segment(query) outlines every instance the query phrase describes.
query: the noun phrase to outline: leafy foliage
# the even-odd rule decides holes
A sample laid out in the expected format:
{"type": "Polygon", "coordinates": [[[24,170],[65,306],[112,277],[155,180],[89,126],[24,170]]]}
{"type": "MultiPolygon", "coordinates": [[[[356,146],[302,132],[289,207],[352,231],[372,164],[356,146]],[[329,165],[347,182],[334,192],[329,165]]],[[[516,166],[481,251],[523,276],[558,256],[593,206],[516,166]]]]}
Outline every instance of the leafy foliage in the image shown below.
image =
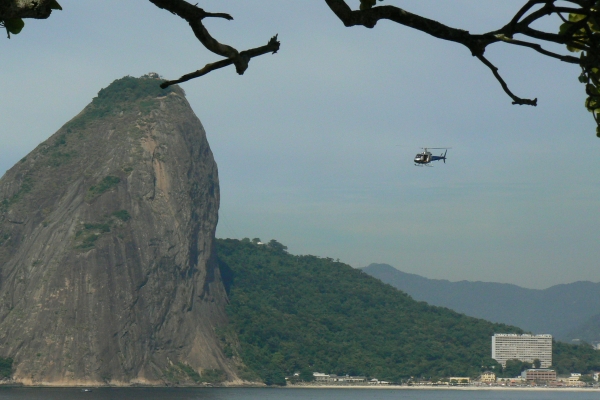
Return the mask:
{"type": "Polygon", "coordinates": [[[279,247],[259,245],[248,240],[242,241],[226,239],[217,241],[217,249],[225,284],[229,288],[230,300],[227,311],[240,342],[240,354],[245,364],[258,373],[267,384],[284,384],[283,376],[306,370],[340,374],[365,375],[396,382],[411,376],[474,376],[480,374],[481,366],[497,364],[490,357],[491,336],[496,332],[520,333],[521,329],[468,317],[444,308],[430,306],[414,300],[407,295],[349,266],[330,259],[311,256],[292,256],[279,247]]]}
{"type": "Polygon", "coordinates": [[[164,378],[168,381],[172,383],[178,384],[187,382],[200,383],[201,379],[197,371],[190,366],[186,364],[182,363],[178,363],[172,365],[165,371],[164,378]]]}
{"type": "Polygon", "coordinates": [[[7,33],[7,37],[10,38],[10,34],[16,34],[20,33],[23,28],[25,24],[23,20],[20,18],[11,18],[13,19],[8,19],[0,20],[0,26],[5,28],[7,33]]]}
{"type": "Polygon", "coordinates": [[[112,215],[124,222],[126,222],[130,220],[131,218],[131,216],[127,210],[120,210],[112,213],[112,215]]]}
{"type": "Polygon", "coordinates": [[[150,76],[145,76],[140,78],[136,78],[129,76],[115,80],[107,87],[99,91],[97,96],[92,100],[92,105],[100,109],[106,109],[111,108],[116,104],[127,102],[130,103],[148,97],[154,97],[164,96],[173,91],[173,88],[161,89],[159,85],[165,80],[160,79],[156,79],[150,76]]]}
{"type": "Polygon", "coordinates": [[[217,383],[222,382],[226,380],[226,375],[223,370],[217,369],[207,369],[203,370],[200,376],[199,375],[200,381],[210,383],[217,383]]]}
{"type": "MultiPolygon", "coordinates": [[[[7,32],[7,36],[10,40],[10,34],[19,34],[23,28],[25,24],[22,18],[13,18],[9,19],[0,19],[0,27],[4,27],[7,32]]],[[[57,10],[63,10],[59,3],[55,0],[50,0],[50,9],[57,10]]],[[[35,8],[35,2],[32,2],[32,4],[35,8]]]]}
{"type": "Polygon", "coordinates": [[[96,185],[91,186],[88,190],[88,192],[85,199],[89,201],[95,198],[114,187],[120,182],[120,178],[115,176],[107,175],[96,185]]]}
{"type": "MultiPolygon", "coordinates": [[[[509,361],[503,373],[499,364],[491,358],[491,336],[495,333],[524,333],[518,328],[469,317],[444,308],[416,301],[404,293],[358,270],[329,258],[289,255],[283,245],[259,245],[260,240],[217,239],[217,249],[221,272],[231,300],[227,310],[231,326],[239,338],[239,354],[246,365],[258,374],[266,384],[285,385],[284,377],[300,371],[306,378],[308,371],[369,376],[395,382],[411,377],[477,376],[483,369],[493,369],[500,376],[515,376],[533,364],[515,360],[509,361]]],[[[553,366],[559,374],[600,370],[600,353],[587,344],[577,346],[556,342],[553,346],[553,366]]]]}
{"type": "Polygon", "coordinates": [[[129,76],[113,81],[108,87],[101,89],[88,107],[79,115],[65,125],[67,132],[78,129],[83,129],[86,125],[95,121],[105,116],[128,110],[132,108],[134,103],[138,102],[137,107],[142,111],[148,111],[151,107],[153,103],[150,99],[158,97],[165,96],[170,93],[181,89],[177,87],[169,87],[161,90],[160,85],[164,80],[159,78],[157,74],[152,73],[138,78],[129,76]]]}
{"type": "Polygon", "coordinates": [[[498,369],[497,377],[502,377],[509,378],[518,376],[525,370],[533,367],[532,363],[526,362],[521,361],[517,359],[507,360],[506,365],[502,372],[498,369]]]}
{"type": "Polygon", "coordinates": [[[31,191],[34,185],[34,178],[30,175],[25,175],[21,183],[19,190],[14,195],[9,198],[4,198],[0,204],[0,210],[5,211],[12,205],[18,202],[28,193],[31,191]]]}
{"type": "Polygon", "coordinates": [[[586,85],[586,93],[588,96],[585,102],[586,109],[591,112],[598,126],[596,131],[599,138],[600,136],[600,121],[597,114],[600,113],[600,0],[592,3],[574,13],[570,13],[567,20],[559,27],[559,35],[566,38],[567,49],[572,52],[581,52],[580,61],[582,72],[578,80],[586,85]]]}
{"type": "Polygon", "coordinates": [[[83,223],[82,227],[76,233],[74,238],[75,244],[75,248],[83,250],[88,250],[94,247],[96,242],[103,234],[111,232],[112,228],[121,226],[132,218],[127,210],[118,210],[109,215],[105,215],[101,222],[95,223],[83,223]]]}
{"type": "Polygon", "coordinates": [[[585,343],[578,345],[572,345],[560,342],[553,342],[553,368],[555,368],[558,374],[567,374],[572,372],[587,373],[600,370],[600,351],[594,350],[592,346],[585,343]]]}
{"type": "Polygon", "coordinates": [[[13,359],[11,358],[1,358],[0,356],[0,378],[10,378],[12,374],[13,359]]]}

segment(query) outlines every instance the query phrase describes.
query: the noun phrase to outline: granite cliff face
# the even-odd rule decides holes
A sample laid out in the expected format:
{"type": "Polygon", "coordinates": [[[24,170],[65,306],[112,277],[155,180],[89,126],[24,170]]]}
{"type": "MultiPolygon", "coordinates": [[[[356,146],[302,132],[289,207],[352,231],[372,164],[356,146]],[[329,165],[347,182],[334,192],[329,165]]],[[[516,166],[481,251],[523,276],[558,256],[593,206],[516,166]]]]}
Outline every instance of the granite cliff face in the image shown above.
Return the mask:
{"type": "Polygon", "coordinates": [[[215,259],[214,236],[218,216],[219,192],[217,169],[202,126],[179,87],[161,90],[157,76],[152,74],[141,78],[125,77],[104,88],[83,111],[8,171],[0,181],[0,356],[14,358],[14,380],[28,384],[70,385],[85,384],[163,384],[174,381],[184,382],[207,369],[220,371],[232,382],[236,377],[221,349],[214,329],[226,323],[224,308],[227,299],[215,259]]]}

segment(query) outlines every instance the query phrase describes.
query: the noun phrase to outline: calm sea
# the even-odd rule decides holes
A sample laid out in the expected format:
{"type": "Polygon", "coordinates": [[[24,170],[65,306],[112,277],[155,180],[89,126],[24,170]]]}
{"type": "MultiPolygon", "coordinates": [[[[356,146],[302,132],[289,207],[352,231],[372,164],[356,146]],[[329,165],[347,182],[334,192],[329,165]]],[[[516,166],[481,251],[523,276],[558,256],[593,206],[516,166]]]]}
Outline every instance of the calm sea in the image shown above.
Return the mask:
{"type": "Polygon", "coordinates": [[[164,388],[159,389],[139,388],[107,389],[95,389],[91,392],[83,392],[79,389],[23,388],[0,388],[0,400],[117,400],[270,400],[427,400],[578,400],[600,400],[600,390],[585,392],[553,391],[549,392],[521,391],[470,391],[448,390],[402,390],[348,389],[288,389],[266,388],[200,388],[196,389],[182,388],[164,388]]]}

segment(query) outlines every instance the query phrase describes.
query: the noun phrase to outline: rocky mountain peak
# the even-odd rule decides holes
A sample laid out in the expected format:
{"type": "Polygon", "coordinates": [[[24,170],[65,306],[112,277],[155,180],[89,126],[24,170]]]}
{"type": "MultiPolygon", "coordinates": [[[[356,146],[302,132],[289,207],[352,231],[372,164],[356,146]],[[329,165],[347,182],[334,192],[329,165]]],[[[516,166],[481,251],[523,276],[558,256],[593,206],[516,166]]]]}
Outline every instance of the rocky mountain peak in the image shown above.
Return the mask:
{"type": "Polygon", "coordinates": [[[214,254],[214,234],[218,218],[219,196],[218,172],[203,127],[186,100],[183,90],[176,86],[163,90],[157,73],[138,78],[125,77],[102,89],[88,106],[9,170],[0,181],[0,356],[14,358],[14,379],[27,384],[73,385],[80,384],[162,384],[186,371],[196,376],[206,370],[220,370],[231,379],[236,379],[221,351],[214,329],[226,322],[224,307],[226,300],[214,254]]]}

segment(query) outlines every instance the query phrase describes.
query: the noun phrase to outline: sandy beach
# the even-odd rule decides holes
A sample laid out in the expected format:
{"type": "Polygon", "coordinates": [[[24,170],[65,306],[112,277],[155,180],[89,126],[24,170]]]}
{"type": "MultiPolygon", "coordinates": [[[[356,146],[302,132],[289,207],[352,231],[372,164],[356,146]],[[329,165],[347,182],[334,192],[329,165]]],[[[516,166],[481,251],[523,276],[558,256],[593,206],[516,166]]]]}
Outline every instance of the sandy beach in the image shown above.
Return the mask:
{"type": "Polygon", "coordinates": [[[600,387],[543,387],[513,386],[509,387],[503,386],[418,386],[396,385],[288,385],[283,388],[296,389],[359,389],[388,390],[448,390],[471,391],[560,391],[579,392],[600,391],[600,387]]]}

